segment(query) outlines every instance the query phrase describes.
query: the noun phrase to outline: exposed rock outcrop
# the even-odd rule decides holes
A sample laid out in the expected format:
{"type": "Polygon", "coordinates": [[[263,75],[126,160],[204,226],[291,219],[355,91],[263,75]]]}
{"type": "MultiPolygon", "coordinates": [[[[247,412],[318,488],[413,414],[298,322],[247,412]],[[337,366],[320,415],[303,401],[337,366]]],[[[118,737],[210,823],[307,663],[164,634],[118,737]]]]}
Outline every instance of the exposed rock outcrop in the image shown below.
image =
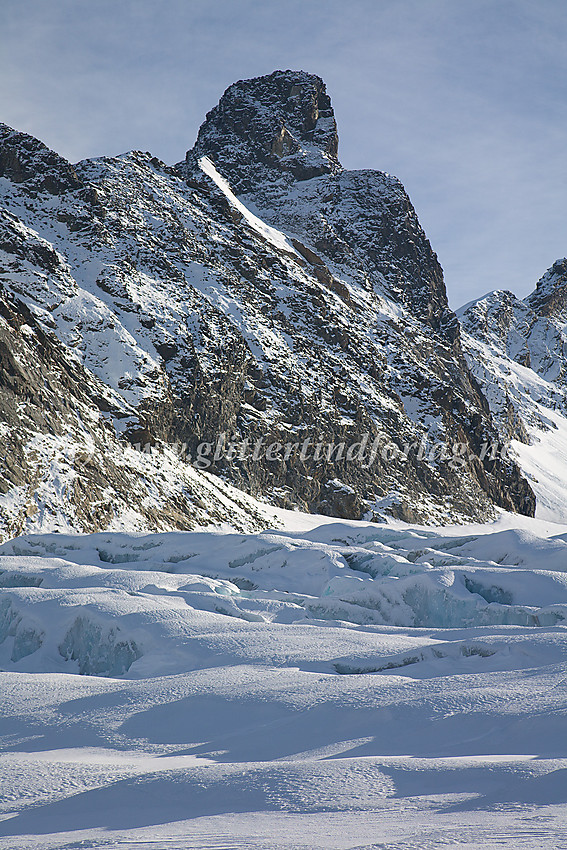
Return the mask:
{"type": "MultiPolygon", "coordinates": [[[[500,441],[487,402],[462,355],[458,321],[448,307],[442,271],[400,181],[376,171],[344,172],[337,158],[337,132],[331,104],[320,77],[287,71],[233,85],[208,116],[186,161],[173,170],[146,152],[86,161],[71,166],[34,139],[0,127],[3,212],[0,221],[0,279],[13,303],[20,302],[38,328],[74,366],[78,392],[58,377],[57,399],[83,405],[72,445],[105,436],[117,469],[123,463],[128,471],[115,474],[107,463],[83,476],[84,499],[121,507],[82,522],[67,488],[61,488],[58,514],[83,531],[128,521],[128,492],[139,527],[184,527],[227,518],[236,524],[265,524],[253,502],[230,489],[229,483],[273,503],[345,517],[392,515],[422,521],[489,516],[496,505],[530,514],[534,509],[534,496],[513,461],[484,449],[500,441]],[[149,455],[134,464],[130,444],[150,445],[162,460],[149,455]],[[95,476],[108,483],[99,499],[95,476]]],[[[39,414],[47,402],[38,395],[34,427],[24,428],[14,459],[51,428],[39,414]]],[[[10,486],[26,488],[36,505],[38,490],[28,463],[10,486]]],[[[30,394],[45,381],[40,361],[28,355],[30,394]]],[[[50,464],[63,455],[60,443],[48,455],[50,464]]],[[[7,393],[16,391],[9,385],[11,365],[4,378],[7,393]]],[[[6,364],[16,342],[7,340],[6,364]]],[[[46,483],[41,504],[49,502],[46,483]]],[[[7,487],[3,511],[12,496],[7,487]]],[[[6,415],[12,432],[19,426],[6,415]]]]}

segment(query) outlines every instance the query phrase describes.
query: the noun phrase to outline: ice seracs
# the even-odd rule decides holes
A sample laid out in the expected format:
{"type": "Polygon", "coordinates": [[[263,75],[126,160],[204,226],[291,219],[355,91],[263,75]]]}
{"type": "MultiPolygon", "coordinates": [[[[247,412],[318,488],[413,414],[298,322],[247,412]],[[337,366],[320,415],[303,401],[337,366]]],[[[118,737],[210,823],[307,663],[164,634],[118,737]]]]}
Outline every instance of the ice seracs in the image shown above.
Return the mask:
{"type": "Polygon", "coordinates": [[[566,527],[508,514],[493,525],[439,528],[334,521],[281,513],[289,529],[237,535],[211,531],[159,534],[25,535],[0,546],[0,740],[0,849],[48,847],[173,844],[183,850],[240,842],[249,847],[298,847],[321,847],[353,848],[395,838],[415,845],[416,831],[433,840],[487,848],[496,828],[500,847],[560,846],[564,829],[566,752],[564,735],[567,592],[566,527]]]}

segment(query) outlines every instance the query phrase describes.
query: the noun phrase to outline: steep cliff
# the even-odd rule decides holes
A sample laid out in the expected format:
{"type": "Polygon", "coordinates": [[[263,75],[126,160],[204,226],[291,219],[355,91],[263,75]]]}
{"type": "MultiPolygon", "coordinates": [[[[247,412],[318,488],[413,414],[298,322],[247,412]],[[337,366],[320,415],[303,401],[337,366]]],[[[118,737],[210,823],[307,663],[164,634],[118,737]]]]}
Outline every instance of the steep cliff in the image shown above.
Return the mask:
{"type": "MultiPolygon", "coordinates": [[[[172,169],[145,152],[69,164],[36,140],[0,125],[0,190],[2,197],[0,279],[11,302],[28,310],[39,331],[75,366],[78,388],[93,387],[86,399],[62,382],[58,397],[81,397],[121,458],[135,456],[155,499],[134,498],[139,523],[172,528],[219,521],[228,492],[241,504],[227,512],[228,521],[260,525],[266,522],[254,502],[230,489],[231,484],[274,504],[352,518],[393,515],[427,521],[489,516],[496,505],[530,514],[534,509],[534,496],[513,461],[485,449],[501,439],[485,398],[464,359],[457,319],[448,307],[441,269],[400,181],[378,171],[346,172],[339,163],[337,130],[330,101],[320,77],[287,71],[232,85],[207,118],[186,161],[172,169]],[[187,488],[187,477],[213,499],[180,501],[166,488],[187,488]],[[134,453],[131,445],[150,448],[153,454],[134,453]]],[[[127,499],[130,479],[109,475],[103,501],[127,499]]],[[[114,521],[105,514],[85,522],[85,528],[102,528],[114,521]]],[[[24,470],[21,483],[36,502],[32,473],[24,470]]],[[[29,380],[40,381],[39,359],[29,380]]],[[[47,426],[38,420],[34,434],[43,435],[47,426]]],[[[79,523],[70,507],[69,526],[79,523]]]]}

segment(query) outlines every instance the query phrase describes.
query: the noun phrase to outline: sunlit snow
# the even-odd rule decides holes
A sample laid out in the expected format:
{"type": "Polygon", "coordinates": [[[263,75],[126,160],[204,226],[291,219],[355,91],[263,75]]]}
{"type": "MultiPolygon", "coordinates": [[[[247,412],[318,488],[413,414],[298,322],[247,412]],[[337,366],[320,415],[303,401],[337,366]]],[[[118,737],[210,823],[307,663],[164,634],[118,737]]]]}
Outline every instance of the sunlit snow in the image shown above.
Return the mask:
{"type": "Polygon", "coordinates": [[[249,535],[214,531],[156,534],[24,535],[0,546],[0,645],[2,722],[0,848],[226,848],[497,847],[524,848],[559,847],[566,838],[567,766],[566,704],[567,616],[567,527],[504,514],[495,524],[433,529],[406,525],[345,522],[279,511],[288,528],[249,535]]]}
{"type": "Polygon", "coordinates": [[[219,173],[212,162],[208,157],[204,156],[199,161],[199,165],[202,171],[211,178],[223,193],[232,206],[241,213],[252,229],[268,241],[276,248],[280,250],[286,251],[291,254],[296,254],[294,247],[284,234],[275,228],[268,225],[250,211],[233,193],[228,183],[219,173]]]}

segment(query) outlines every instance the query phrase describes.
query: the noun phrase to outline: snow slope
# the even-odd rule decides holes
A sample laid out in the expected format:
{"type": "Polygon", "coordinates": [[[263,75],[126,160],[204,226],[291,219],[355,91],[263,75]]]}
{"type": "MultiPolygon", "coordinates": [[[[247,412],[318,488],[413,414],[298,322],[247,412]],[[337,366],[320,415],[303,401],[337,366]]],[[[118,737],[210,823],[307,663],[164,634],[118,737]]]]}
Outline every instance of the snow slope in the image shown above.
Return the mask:
{"type": "Polygon", "coordinates": [[[462,339],[466,358],[486,397],[504,440],[511,439],[510,454],[519,464],[536,496],[536,517],[561,522],[567,521],[567,387],[565,379],[567,342],[566,301],[567,259],[557,261],[539,281],[533,293],[522,301],[508,291],[495,291],[461,308],[457,313],[463,328],[462,339]]]}
{"type": "Polygon", "coordinates": [[[567,756],[566,715],[567,609],[567,527],[506,515],[492,525],[438,528],[332,521],[280,512],[289,530],[242,535],[215,531],[157,534],[26,535],[0,547],[1,789],[0,848],[232,848],[493,847],[530,848],[567,846],[567,756]]]}

